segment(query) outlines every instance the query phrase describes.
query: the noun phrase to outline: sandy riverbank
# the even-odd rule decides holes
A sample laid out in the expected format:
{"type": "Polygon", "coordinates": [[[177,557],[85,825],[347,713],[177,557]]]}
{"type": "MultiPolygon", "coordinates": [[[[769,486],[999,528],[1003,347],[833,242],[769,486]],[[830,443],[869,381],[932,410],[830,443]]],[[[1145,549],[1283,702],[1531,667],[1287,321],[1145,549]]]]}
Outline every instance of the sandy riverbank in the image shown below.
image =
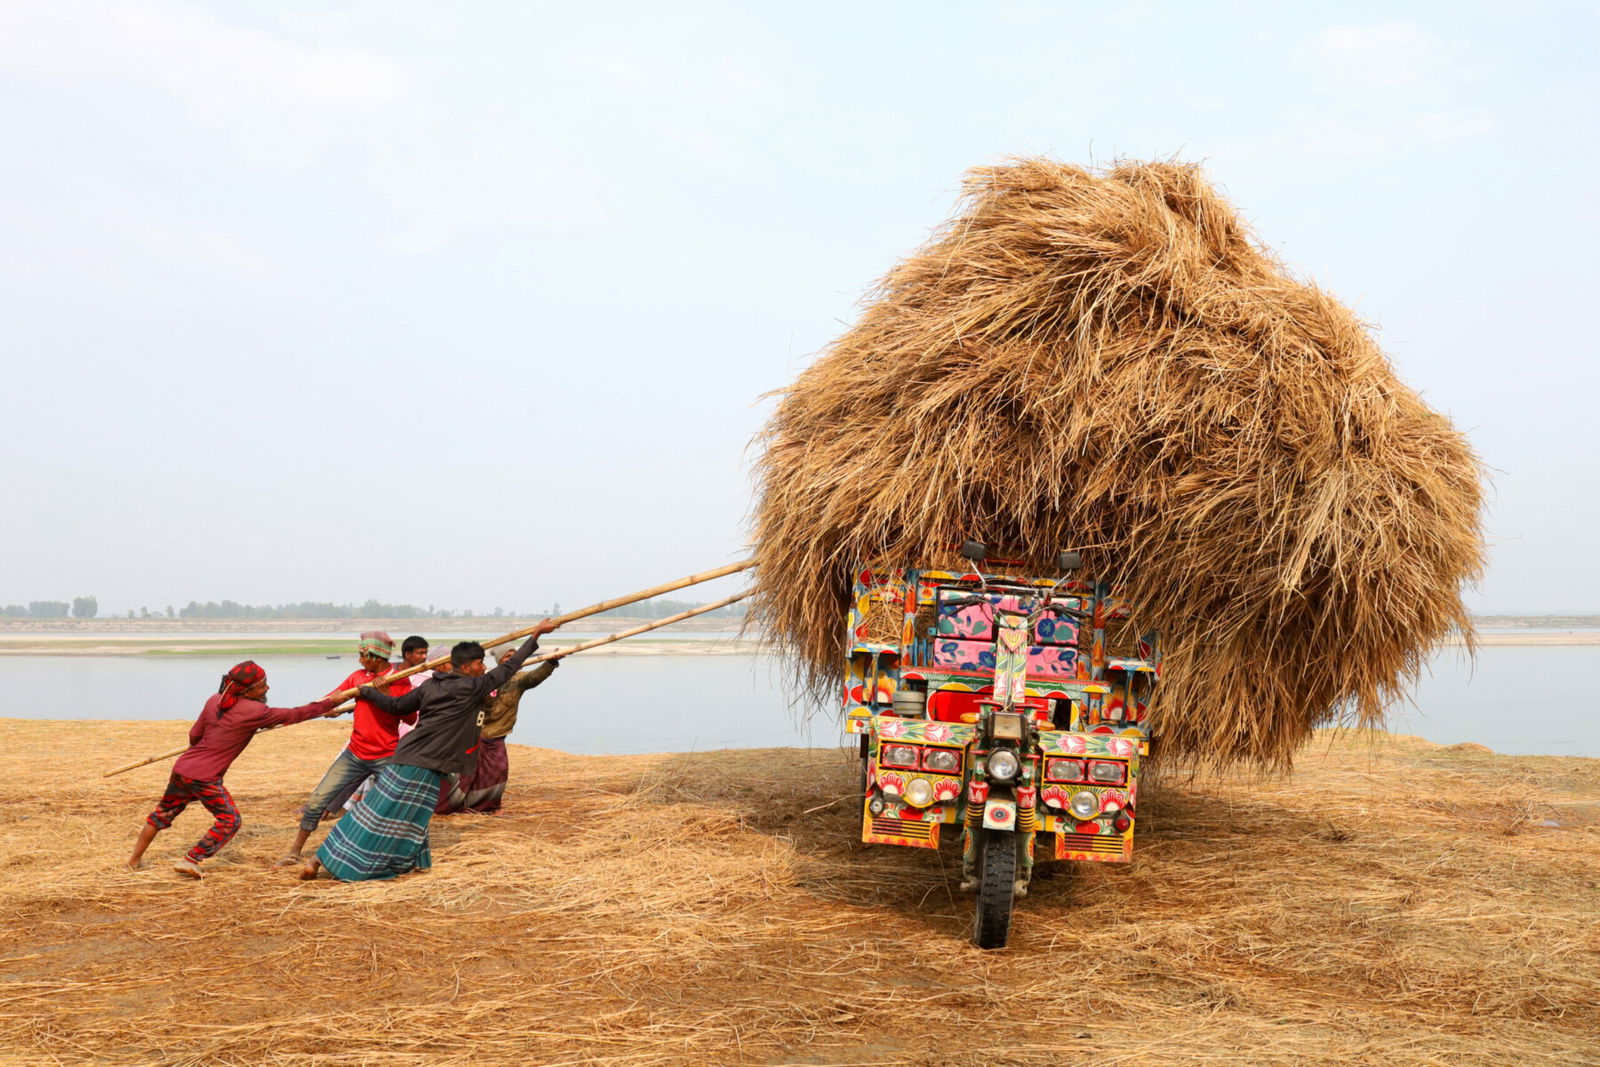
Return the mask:
{"type": "Polygon", "coordinates": [[[1600,957],[1592,917],[1600,907],[1600,760],[1499,757],[1478,746],[1439,747],[1410,738],[1318,737],[1289,778],[1146,782],[1134,864],[1058,867],[1019,904],[1010,948],[983,954],[965,941],[973,900],[957,891],[957,853],[861,846],[850,764],[839,751],[774,750],[592,758],[511,745],[512,784],[504,816],[440,819],[433,832],[434,870],[379,884],[301,883],[272,865],[291,835],[299,802],[346,737],[345,724],[316,722],[260,736],[228,775],[245,825],[200,884],[181,881],[164,866],[207,825],[201,812],[187,813],[151,849],[152,868],[135,874],[118,866],[166,777],[165,763],[103,780],[98,771],[171,746],[186,722],[0,722],[0,1062],[199,1064],[848,1064],[1045,1067],[1063,1064],[1598,1064],[1600,957]]]}
{"type": "MultiPolygon", "coordinates": [[[[1476,636],[1476,643],[1482,647],[1513,646],[1555,646],[1600,645],[1600,631],[1590,630],[1552,633],[1523,633],[1509,632],[1481,633],[1476,636]]],[[[1453,637],[1445,643],[1458,646],[1465,643],[1458,637],[1453,637]]]]}

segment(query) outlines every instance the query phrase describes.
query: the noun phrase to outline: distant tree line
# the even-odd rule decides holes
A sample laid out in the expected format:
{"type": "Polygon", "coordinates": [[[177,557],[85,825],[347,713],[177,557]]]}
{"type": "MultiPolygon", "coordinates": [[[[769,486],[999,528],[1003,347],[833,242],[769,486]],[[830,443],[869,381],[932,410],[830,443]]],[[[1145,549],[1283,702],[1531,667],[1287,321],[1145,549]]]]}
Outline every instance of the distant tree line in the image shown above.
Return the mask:
{"type": "MultiPolygon", "coordinates": [[[[376,618],[405,618],[468,619],[482,616],[470,609],[460,611],[381,602],[371,599],[363,603],[300,602],[275,605],[249,605],[226,600],[201,603],[193,601],[181,608],[170,606],[153,612],[147,607],[127,610],[127,618],[238,619],[254,620],[376,618]]],[[[70,601],[32,601],[26,605],[12,604],[0,608],[0,617],[45,619],[97,617],[98,599],[88,595],[70,601]]],[[[617,617],[655,619],[667,617],[697,606],[696,602],[659,599],[622,607],[602,614],[617,617]]],[[[535,617],[561,614],[559,603],[541,612],[508,612],[497,605],[487,617],[535,617]]],[[[743,618],[743,602],[707,613],[708,617],[743,618]]]]}
{"type": "Polygon", "coordinates": [[[79,618],[94,618],[98,612],[98,603],[94,596],[74,598],[70,603],[65,601],[31,601],[27,605],[15,604],[4,605],[0,610],[0,616],[19,618],[65,618],[69,616],[79,618]]]}
{"type": "Polygon", "coordinates": [[[424,608],[409,604],[389,604],[370,599],[363,603],[301,602],[276,605],[247,605],[225,599],[219,602],[211,601],[203,603],[193,601],[178,610],[177,617],[200,619],[309,619],[332,618],[448,618],[456,614],[449,611],[437,611],[431,606],[424,608]]]}

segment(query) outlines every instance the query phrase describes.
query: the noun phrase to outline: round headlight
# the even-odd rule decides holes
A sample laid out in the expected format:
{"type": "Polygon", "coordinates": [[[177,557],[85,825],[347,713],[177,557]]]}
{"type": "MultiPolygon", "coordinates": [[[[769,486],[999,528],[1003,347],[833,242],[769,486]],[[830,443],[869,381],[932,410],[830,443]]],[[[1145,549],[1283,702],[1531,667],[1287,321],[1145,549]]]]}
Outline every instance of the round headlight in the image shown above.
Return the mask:
{"type": "Polygon", "coordinates": [[[877,816],[882,814],[886,807],[885,801],[880,797],[874,797],[869,803],[868,807],[872,815],[877,816]]]}
{"type": "Polygon", "coordinates": [[[985,765],[988,776],[992,779],[1000,781],[1009,781],[1015,779],[1020,770],[1020,762],[1016,754],[1008,749],[998,749],[989,754],[985,765]]]}
{"type": "Polygon", "coordinates": [[[1069,802],[1069,811],[1079,819],[1087,819],[1099,814],[1100,805],[1096,794],[1087,790],[1079,790],[1072,795],[1069,802]]]}
{"type": "Polygon", "coordinates": [[[930,748],[925,751],[923,763],[924,768],[931,771],[950,773],[959,771],[961,758],[959,753],[953,750],[930,748]]]}
{"type": "Polygon", "coordinates": [[[904,792],[904,798],[907,803],[919,808],[926,808],[934,801],[934,794],[932,785],[925,779],[918,778],[910,781],[907,785],[904,792]]]}

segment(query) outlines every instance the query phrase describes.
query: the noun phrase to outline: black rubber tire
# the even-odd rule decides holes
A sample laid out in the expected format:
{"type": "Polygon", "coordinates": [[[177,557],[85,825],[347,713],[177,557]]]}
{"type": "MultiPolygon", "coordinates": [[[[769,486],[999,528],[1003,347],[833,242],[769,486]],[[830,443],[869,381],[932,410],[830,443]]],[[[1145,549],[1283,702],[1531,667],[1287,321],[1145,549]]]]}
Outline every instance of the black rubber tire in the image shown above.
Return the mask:
{"type": "Polygon", "coordinates": [[[979,949],[1005,948],[1008,938],[1014,899],[1017,862],[1017,834],[1010,831],[984,829],[980,844],[979,875],[973,942],[979,949]]]}

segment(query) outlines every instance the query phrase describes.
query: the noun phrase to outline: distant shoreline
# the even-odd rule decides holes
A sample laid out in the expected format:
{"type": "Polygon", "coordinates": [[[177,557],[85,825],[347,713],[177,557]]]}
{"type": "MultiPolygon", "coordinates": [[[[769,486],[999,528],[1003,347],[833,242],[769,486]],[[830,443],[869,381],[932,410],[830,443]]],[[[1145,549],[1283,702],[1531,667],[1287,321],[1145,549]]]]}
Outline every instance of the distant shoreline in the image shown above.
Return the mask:
{"type": "MultiPolygon", "coordinates": [[[[1478,633],[1475,638],[1476,644],[1481,647],[1516,646],[1575,646],[1600,645],[1600,630],[1575,631],[1555,633],[1478,633]]],[[[1466,643],[1457,635],[1451,635],[1443,644],[1460,647],[1466,643]]]]}
{"type": "MultiPolygon", "coordinates": [[[[300,655],[355,659],[355,634],[350,639],[234,638],[224,635],[199,637],[126,639],[99,635],[0,635],[0,656],[131,656],[154,657],[215,656],[242,657],[300,655]]],[[[628,656],[752,654],[760,650],[760,641],[719,633],[627,639],[587,651],[582,655],[624,655],[628,656]]],[[[540,651],[553,651],[579,643],[581,639],[544,639],[540,651]]]]}
{"type": "MultiPolygon", "coordinates": [[[[92,618],[40,618],[0,617],[0,642],[15,637],[43,638],[112,634],[154,638],[175,634],[313,634],[349,632],[353,636],[365,630],[384,630],[398,639],[408,634],[469,634],[498,635],[533,626],[543,616],[492,616],[409,618],[231,619],[108,616],[92,618]]],[[[1484,644],[1491,638],[1553,636],[1583,636],[1586,631],[1600,632],[1600,615],[1484,615],[1472,619],[1484,644]],[[1482,633],[1487,629],[1541,631],[1545,633],[1482,633]]],[[[699,617],[671,625],[671,634],[728,634],[741,630],[743,618],[699,617]]],[[[651,621],[638,617],[608,614],[590,617],[572,625],[586,632],[615,632],[651,621]]]]}
{"type": "MultiPolygon", "coordinates": [[[[0,633],[0,656],[134,656],[157,657],[220,656],[244,657],[298,655],[355,659],[355,635],[361,631],[353,630],[349,638],[272,637],[237,637],[225,631],[199,636],[109,636],[104,633],[0,633]]],[[[665,628],[660,634],[627,639],[583,653],[587,655],[659,656],[664,655],[750,655],[764,650],[760,639],[724,632],[680,632],[665,628]]],[[[1476,639],[1478,647],[1600,646],[1600,631],[1578,631],[1563,633],[1480,633],[1476,639]]],[[[542,646],[547,651],[578,644],[578,639],[562,640],[560,635],[546,639],[542,646]]],[[[1462,647],[1461,638],[1448,638],[1445,647],[1462,647]]]]}
{"type": "MultiPolygon", "coordinates": [[[[114,617],[37,619],[10,617],[0,618],[0,639],[16,636],[94,635],[119,634],[157,636],[176,633],[189,634],[269,633],[298,634],[348,631],[353,637],[365,630],[383,630],[398,639],[410,634],[461,633],[496,635],[529,628],[545,616],[513,617],[474,616],[470,617],[390,619],[369,618],[279,619],[126,618],[114,617]]],[[[674,633],[724,633],[738,630],[743,619],[699,617],[671,625],[674,633]]],[[[606,614],[589,617],[572,626],[588,631],[615,632],[652,621],[644,618],[606,614]]]]}

